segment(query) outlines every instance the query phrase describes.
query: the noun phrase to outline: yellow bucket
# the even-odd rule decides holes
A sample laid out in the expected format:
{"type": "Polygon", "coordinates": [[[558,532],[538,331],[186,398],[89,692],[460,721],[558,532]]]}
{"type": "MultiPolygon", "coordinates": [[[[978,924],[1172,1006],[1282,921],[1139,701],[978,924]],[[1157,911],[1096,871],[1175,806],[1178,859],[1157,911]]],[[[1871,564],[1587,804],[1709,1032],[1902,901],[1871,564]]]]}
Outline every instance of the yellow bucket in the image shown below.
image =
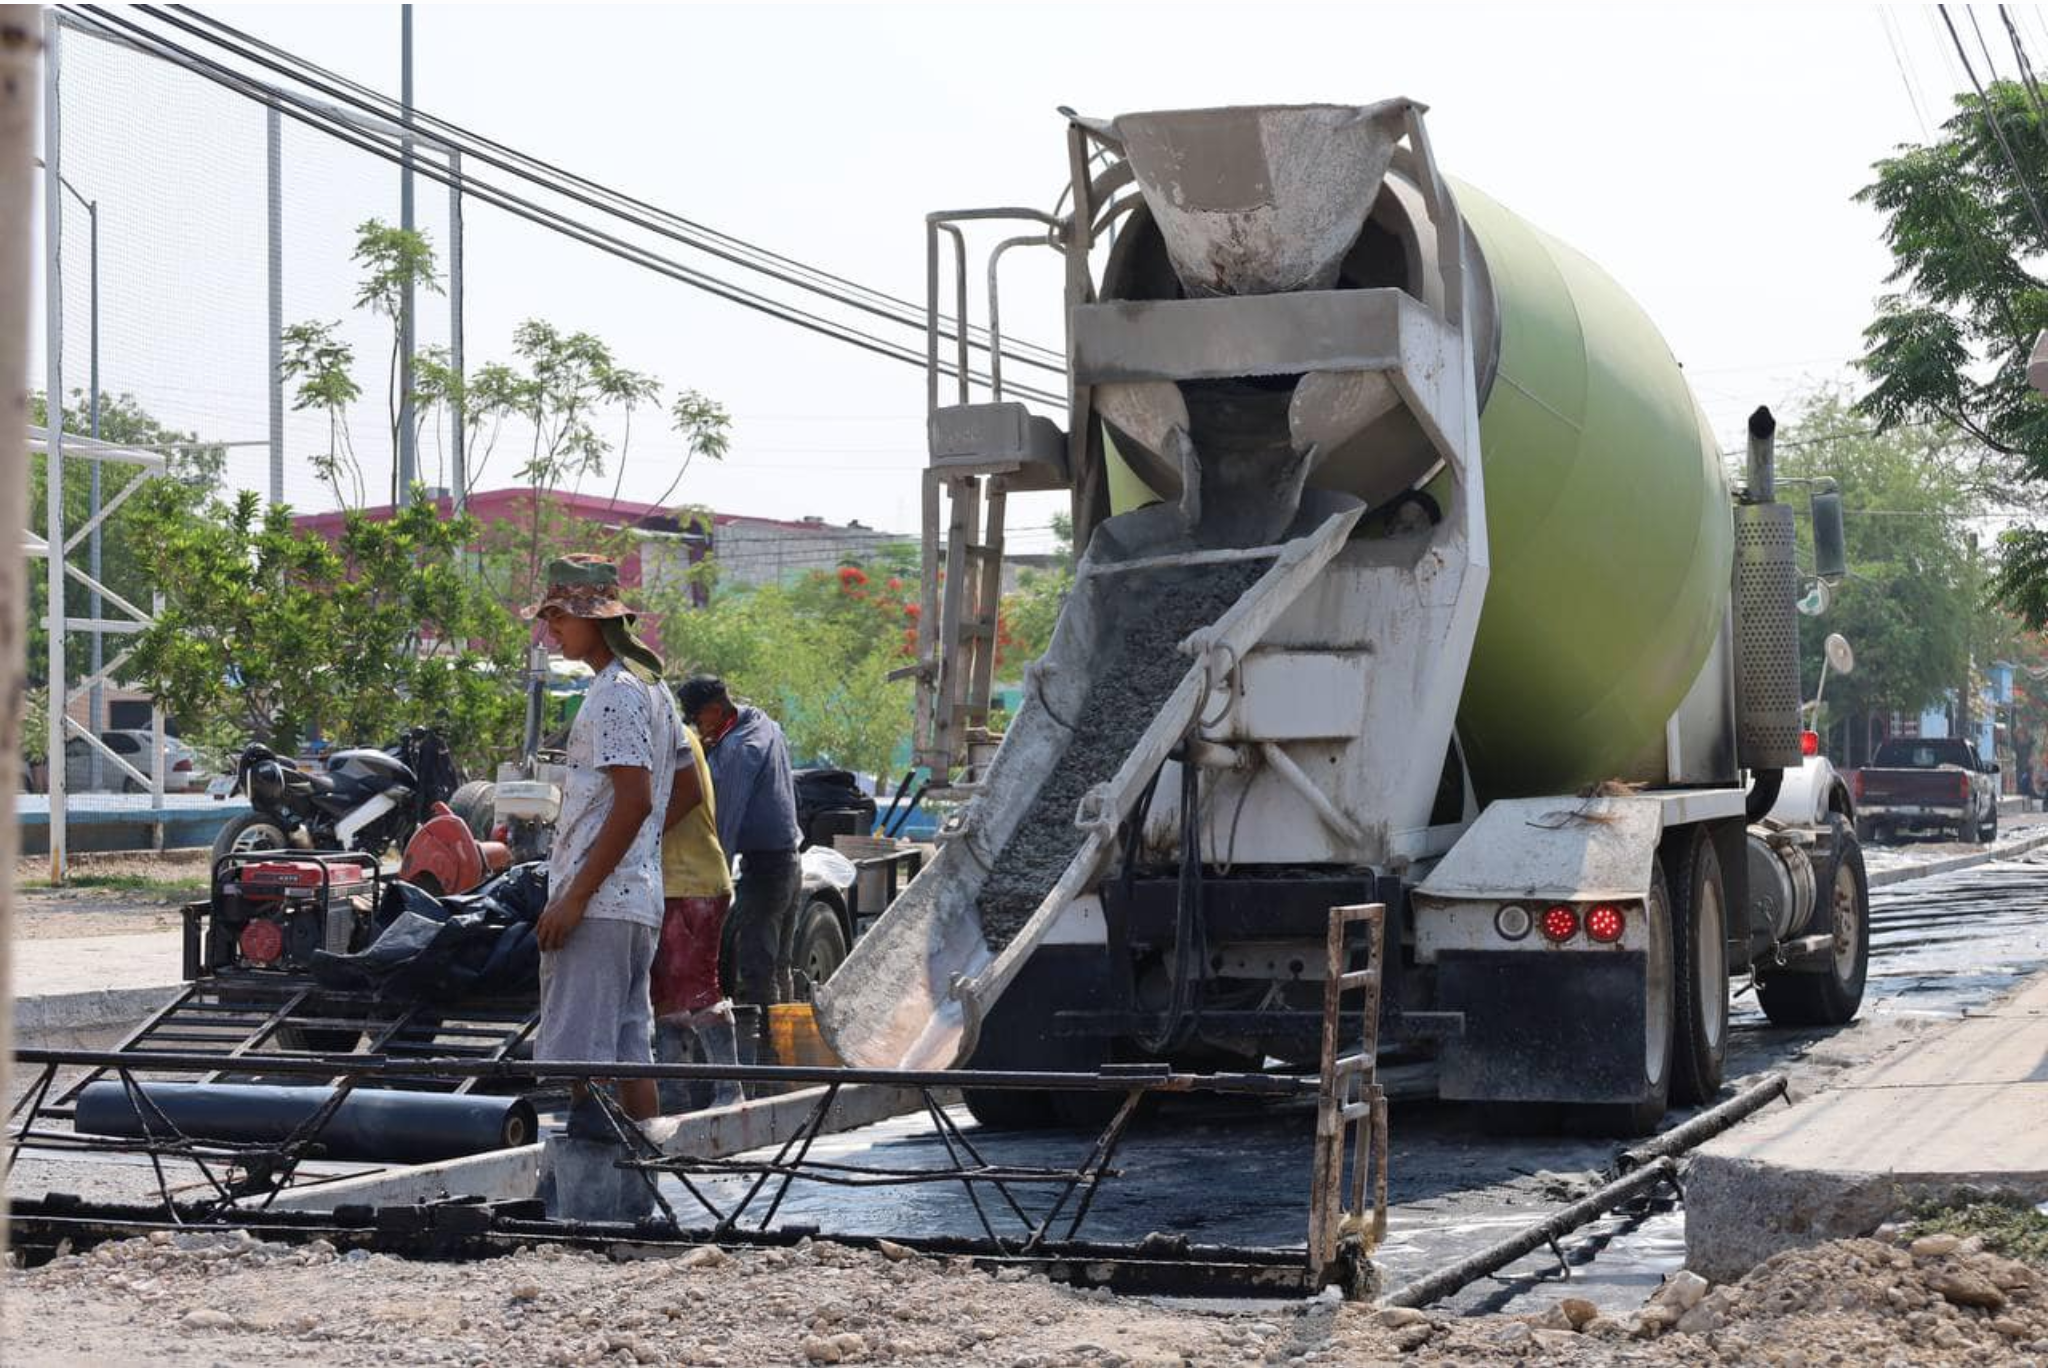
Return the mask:
{"type": "Polygon", "coordinates": [[[766,1042],[770,1058],[767,1062],[785,1066],[840,1067],[843,1063],[823,1040],[817,1027],[812,1005],[808,1003],[772,1004],[766,1008],[767,1018],[766,1042]]]}

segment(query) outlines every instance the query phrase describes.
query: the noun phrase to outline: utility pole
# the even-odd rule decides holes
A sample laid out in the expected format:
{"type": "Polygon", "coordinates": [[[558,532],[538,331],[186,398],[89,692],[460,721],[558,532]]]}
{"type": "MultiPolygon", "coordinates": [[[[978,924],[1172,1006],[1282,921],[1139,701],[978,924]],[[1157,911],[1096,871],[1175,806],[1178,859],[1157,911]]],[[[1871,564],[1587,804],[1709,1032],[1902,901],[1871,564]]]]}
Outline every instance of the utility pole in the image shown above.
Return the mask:
{"type": "Polygon", "coordinates": [[[285,415],[282,341],[283,321],[282,269],[283,259],[281,179],[282,173],[282,132],[281,111],[273,101],[266,109],[267,257],[269,396],[269,503],[273,506],[285,503],[285,415]]]}
{"type": "MultiPolygon", "coordinates": [[[[404,281],[400,325],[399,437],[393,506],[405,503],[418,474],[413,400],[415,344],[415,286],[410,270],[404,281]]],[[[402,139],[401,202],[401,228],[410,235],[415,229],[413,142],[409,132],[413,124],[413,5],[401,5],[401,93],[402,121],[409,134],[402,139]]]]}
{"type": "Polygon", "coordinates": [[[457,399],[450,407],[451,441],[450,464],[452,513],[458,517],[465,511],[468,476],[465,441],[466,395],[460,390],[465,374],[463,326],[463,194],[461,186],[461,155],[451,148],[448,152],[449,182],[449,245],[450,365],[458,381],[457,399]]]}
{"type": "MultiPolygon", "coordinates": [[[[32,237],[36,179],[32,146],[36,121],[36,71],[42,21],[36,4],[0,4],[0,414],[0,526],[20,530],[28,527],[26,433],[32,237]]],[[[21,705],[25,684],[26,556],[0,556],[0,755],[21,755],[21,705]]],[[[19,822],[0,823],[0,1095],[10,1096],[13,1015],[10,958],[15,873],[20,847],[19,822]]],[[[12,811],[20,766],[0,764],[0,798],[12,811]]],[[[0,1266],[6,1263],[6,1224],[0,1221],[0,1266]]]]}

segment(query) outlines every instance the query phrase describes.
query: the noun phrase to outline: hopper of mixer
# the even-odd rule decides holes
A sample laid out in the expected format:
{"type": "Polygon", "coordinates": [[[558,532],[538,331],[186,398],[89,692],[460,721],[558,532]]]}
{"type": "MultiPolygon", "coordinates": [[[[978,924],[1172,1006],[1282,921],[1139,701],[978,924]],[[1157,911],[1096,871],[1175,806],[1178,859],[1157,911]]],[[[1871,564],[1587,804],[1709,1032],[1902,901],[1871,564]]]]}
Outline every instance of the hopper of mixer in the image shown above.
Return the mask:
{"type": "Polygon", "coordinates": [[[1399,99],[1368,105],[1252,106],[1125,114],[1106,127],[1121,144],[1148,207],[1162,232],[1172,264],[1189,296],[1253,295],[1331,288],[1370,211],[1403,132],[1411,101],[1399,99]]]}

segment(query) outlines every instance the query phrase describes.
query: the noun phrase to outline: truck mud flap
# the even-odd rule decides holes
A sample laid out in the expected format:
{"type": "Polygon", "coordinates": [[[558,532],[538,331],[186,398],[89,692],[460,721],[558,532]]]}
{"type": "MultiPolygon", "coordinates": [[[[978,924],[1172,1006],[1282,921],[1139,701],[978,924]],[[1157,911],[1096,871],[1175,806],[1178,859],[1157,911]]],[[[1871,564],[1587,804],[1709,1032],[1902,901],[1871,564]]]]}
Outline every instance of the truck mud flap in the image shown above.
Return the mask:
{"type": "Polygon", "coordinates": [[[1464,1033],[1443,1043],[1440,1065],[1439,1095],[1448,1100],[1519,1102],[1631,1103],[1642,1099],[1644,1074],[1645,963],[1642,953],[1626,952],[1533,954],[1525,952],[1445,952],[1438,961],[1438,1005],[1464,1014],[1464,1033]]]}

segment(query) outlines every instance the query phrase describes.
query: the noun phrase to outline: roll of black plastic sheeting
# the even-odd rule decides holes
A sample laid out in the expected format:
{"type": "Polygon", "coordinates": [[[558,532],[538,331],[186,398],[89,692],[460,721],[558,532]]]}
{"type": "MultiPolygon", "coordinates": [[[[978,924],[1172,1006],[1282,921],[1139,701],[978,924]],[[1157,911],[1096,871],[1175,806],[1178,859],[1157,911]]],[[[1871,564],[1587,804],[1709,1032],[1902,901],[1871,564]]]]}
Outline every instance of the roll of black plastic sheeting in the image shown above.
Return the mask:
{"type": "MultiPolygon", "coordinates": [[[[314,1141],[316,1154],[335,1159],[407,1163],[429,1162],[526,1144],[538,1139],[534,1107],[522,1098],[463,1095],[363,1088],[349,1093],[314,1141]]],[[[275,1144],[287,1139],[334,1095],[331,1088],[228,1084],[151,1082],[137,1085],[162,1118],[147,1117],[119,1081],[90,1084],[77,1099],[74,1126],[78,1132],[111,1137],[172,1139],[175,1132],[190,1139],[232,1144],[275,1144]]]]}

